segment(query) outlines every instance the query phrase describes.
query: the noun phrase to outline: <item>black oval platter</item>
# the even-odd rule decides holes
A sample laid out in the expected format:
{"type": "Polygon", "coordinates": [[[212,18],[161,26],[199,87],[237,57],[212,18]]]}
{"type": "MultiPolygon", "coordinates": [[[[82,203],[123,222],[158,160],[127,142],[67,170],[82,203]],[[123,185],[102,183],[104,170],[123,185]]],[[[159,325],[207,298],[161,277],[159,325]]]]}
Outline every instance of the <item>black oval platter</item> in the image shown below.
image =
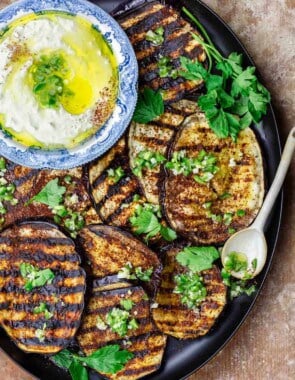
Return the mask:
{"type": "MultiPolygon", "coordinates": [[[[263,271],[257,278],[258,292],[253,296],[242,296],[229,303],[212,330],[205,336],[199,339],[190,341],[181,341],[168,337],[168,344],[162,365],[159,371],[145,378],[156,380],[178,380],[186,377],[209,361],[232,337],[248,315],[260,291],[269,271],[274,253],[280,226],[283,196],[281,194],[276,203],[266,231],[266,237],[268,245],[268,255],[267,262],[263,271]]],[[[169,0],[169,4],[185,5],[191,12],[197,16],[208,32],[215,44],[223,54],[228,55],[232,50],[244,54],[244,66],[254,65],[253,61],[241,43],[229,27],[208,7],[199,0],[187,0],[177,1],[169,0]]],[[[1,328],[0,330],[0,347],[17,363],[33,375],[43,380],[66,380],[71,378],[68,374],[51,363],[45,358],[39,355],[27,354],[18,349],[1,328]]],[[[280,159],[281,152],[279,135],[273,110],[270,105],[267,113],[260,125],[253,128],[261,144],[265,163],[265,175],[268,184],[272,182],[280,159]]],[[[109,12],[114,13],[126,9],[126,5],[138,4],[149,0],[135,0],[131,1],[113,0],[98,0],[92,1],[109,12]]],[[[100,379],[99,375],[90,371],[89,379],[94,380],[100,379]]]]}

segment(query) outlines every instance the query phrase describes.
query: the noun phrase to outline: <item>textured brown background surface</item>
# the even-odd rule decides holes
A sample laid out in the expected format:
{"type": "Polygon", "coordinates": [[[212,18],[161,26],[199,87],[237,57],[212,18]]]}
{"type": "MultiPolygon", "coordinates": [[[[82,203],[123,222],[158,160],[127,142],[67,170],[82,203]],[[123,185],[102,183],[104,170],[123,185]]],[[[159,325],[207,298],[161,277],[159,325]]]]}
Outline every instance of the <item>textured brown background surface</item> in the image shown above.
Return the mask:
{"type": "MultiPolygon", "coordinates": [[[[295,379],[295,318],[295,265],[295,201],[294,197],[295,181],[295,162],[294,159],[285,186],[285,205],[281,232],[272,269],[262,292],[252,312],[239,331],[227,346],[208,364],[189,379],[192,380],[288,380],[295,379]]],[[[295,0],[203,0],[211,7],[233,28],[254,59],[272,95],[279,126],[281,138],[284,144],[288,132],[295,124],[295,85],[294,76],[295,54],[295,0]]],[[[32,380],[30,376],[20,369],[4,354],[0,353],[0,372],[3,380],[32,380]]],[[[4,6],[14,0],[0,0],[0,6],[4,6]]]]}

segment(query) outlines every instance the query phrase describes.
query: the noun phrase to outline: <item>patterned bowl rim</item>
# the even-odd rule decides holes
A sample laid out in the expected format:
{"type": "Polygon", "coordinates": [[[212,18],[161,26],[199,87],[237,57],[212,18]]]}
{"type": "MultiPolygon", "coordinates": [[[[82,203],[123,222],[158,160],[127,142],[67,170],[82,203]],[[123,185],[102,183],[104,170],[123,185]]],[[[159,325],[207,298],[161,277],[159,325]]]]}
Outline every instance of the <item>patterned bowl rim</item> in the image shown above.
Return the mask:
{"type": "Polygon", "coordinates": [[[105,124],[91,137],[73,149],[66,149],[46,150],[38,148],[25,147],[0,130],[0,154],[15,163],[33,168],[68,169],[88,163],[106,152],[120,139],[131,121],[137,102],[138,63],[132,46],[126,34],[117,22],[108,14],[98,6],[85,0],[19,0],[0,11],[0,30],[17,18],[27,14],[45,11],[59,11],[81,16],[91,21],[94,26],[99,29],[113,50],[118,62],[119,70],[119,91],[114,111],[105,124]]]}

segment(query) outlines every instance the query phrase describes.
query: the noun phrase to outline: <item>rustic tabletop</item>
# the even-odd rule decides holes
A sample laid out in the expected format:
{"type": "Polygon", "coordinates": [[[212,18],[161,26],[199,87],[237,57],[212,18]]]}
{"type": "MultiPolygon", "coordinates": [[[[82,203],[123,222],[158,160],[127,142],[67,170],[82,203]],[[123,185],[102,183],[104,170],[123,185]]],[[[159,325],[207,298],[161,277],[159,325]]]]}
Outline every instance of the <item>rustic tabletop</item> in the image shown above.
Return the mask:
{"type": "MultiPolygon", "coordinates": [[[[295,182],[295,159],[284,186],[285,204],[281,231],[272,268],[261,294],[254,308],[246,321],[232,340],[213,360],[192,376],[189,380],[290,380],[295,378],[295,357],[294,353],[295,339],[295,322],[294,318],[295,310],[295,232],[295,200],[294,196],[295,182]]],[[[244,44],[255,61],[269,90],[271,91],[278,122],[281,139],[284,144],[288,132],[294,126],[295,110],[294,54],[295,50],[295,0],[203,0],[206,4],[213,8],[233,29],[244,44]]],[[[32,380],[31,376],[18,367],[4,354],[0,352],[0,374],[4,375],[3,380],[32,380]]],[[[0,0],[0,7],[4,7],[15,0],[0,0]]]]}

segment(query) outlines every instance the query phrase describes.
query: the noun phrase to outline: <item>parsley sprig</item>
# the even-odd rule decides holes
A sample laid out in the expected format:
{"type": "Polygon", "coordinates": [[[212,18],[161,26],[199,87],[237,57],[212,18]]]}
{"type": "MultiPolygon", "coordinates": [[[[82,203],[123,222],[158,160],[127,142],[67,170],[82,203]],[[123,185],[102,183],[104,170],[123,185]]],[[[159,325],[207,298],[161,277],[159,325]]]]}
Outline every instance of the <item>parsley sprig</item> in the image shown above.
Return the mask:
{"type": "Polygon", "coordinates": [[[120,350],[120,345],[109,345],[99,349],[89,356],[84,357],[76,354],[66,349],[57,354],[52,357],[54,363],[63,368],[68,369],[73,380],[88,380],[88,374],[86,366],[102,373],[110,374],[114,374],[123,369],[127,362],[134,357],[133,353],[126,350],[120,350]]]}
{"type": "Polygon", "coordinates": [[[151,238],[159,234],[167,241],[174,241],[177,237],[176,232],[170,228],[163,225],[159,220],[162,216],[160,209],[157,206],[147,203],[143,205],[138,205],[135,210],[135,214],[129,219],[132,226],[135,234],[139,235],[144,234],[146,242],[151,238]]]}
{"type": "Polygon", "coordinates": [[[193,272],[200,272],[204,270],[212,268],[212,263],[220,257],[219,252],[216,248],[212,246],[206,247],[200,247],[190,246],[185,248],[177,254],[176,259],[180,264],[184,266],[189,268],[193,272]]]}
{"type": "Polygon", "coordinates": [[[231,136],[235,141],[240,131],[251,125],[252,122],[259,123],[262,117],[267,111],[267,107],[270,101],[270,95],[266,88],[259,82],[256,76],[254,67],[247,67],[245,70],[242,66],[242,55],[235,52],[231,53],[227,58],[223,57],[214,45],[203,27],[200,23],[186,8],[182,8],[183,12],[195,23],[204,35],[205,41],[199,35],[192,33],[193,38],[198,41],[206,51],[209,62],[208,70],[199,62],[195,62],[185,57],[181,57],[181,62],[182,70],[179,71],[179,75],[189,80],[204,80],[207,92],[199,98],[198,104],[205,114],[211,128],[219,138],[225,138],[231,136]],[[215,68],[218,74],[211,74],[213,62],[216,63],[215,68]]]}
{"type": "MultiPolygon", "coordinates": [[[[39,193],[29,200],[26,204],[27,205],[33,202],[41,203],[47,205],[53,213],[54,217],[54,221],[59,224],[63,224],[73,238],[76,238],[78,231],[84,227],[85,223],[84,217],[81,213],[73,211],[70,207],[65,206],[66,198],[65,200],[66,187],[59,185],[59,179],[55,178],[47,183],[39,193]]],[[[67,198],[69,204],[74,204],[78,202],[78,198],[75,194],[67,198]]],[[[69,176],[65,176],[64,179],[65,183],[71,183],[69,176]]]]}
{"type": "Polygon", "coordinates": [[[136,107],[133,117],[133,121],[144,124],[150,122],[158,117],[164,113],[164,103],[163,98],[160,92],[156,92],[149,88],[145,88],[139,95],[138,101],[136,107]]]}

